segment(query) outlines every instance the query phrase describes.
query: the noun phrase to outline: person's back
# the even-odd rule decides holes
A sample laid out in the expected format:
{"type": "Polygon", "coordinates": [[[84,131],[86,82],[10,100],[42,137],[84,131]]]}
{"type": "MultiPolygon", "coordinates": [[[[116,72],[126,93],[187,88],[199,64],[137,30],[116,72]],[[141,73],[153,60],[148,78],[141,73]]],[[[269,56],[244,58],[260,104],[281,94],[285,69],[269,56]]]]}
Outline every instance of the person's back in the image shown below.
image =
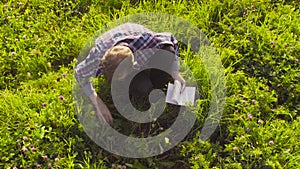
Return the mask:
{"type": "MultiPolygon", "coordinates": [[[[143,50],[146,49],[162,49],[166,50],[170,49],[168,55],[170,56],[168,62],[169,67],[172,69],[172,74],[173,78],[179,80],[183,85],[182,89],[185,89],[185,80],[179,75],[178,60],[178,46],[175,37],[170,33],[157,33],[141,25],[133,23],[125,23],[106,32],[96,39],[95,46],[91,49],[89,54],[86,59],[77,65],[75,71],[75,76],[80,85],[83,89],[85,93],[91,100],[97,109],[97,114],[101,121],[105,119],[107,122],[112,123],[112,117],[110,112],[103,101],[97,97],[97,94],[89,81],[91,77],[98,77],[104,74],[105,79],[110,83],[115,70],[122,60],[128,57],[131,57],[128,66],[132,68],[134,66],[138,69],[146,65],[153,55],[161,55],[155,63],[163,62],[163,55],[157,52],[157,50],[143,50]]],[[[133,80],[134,82],[133,93],[142,93],[139,90],[135,91],[137,89],[143,89],[142,95],[147,95],[152,90],[153,84],[155,84],[161,73],[151,73],[149,77],[148,74],[143,74],[139,76],[138,80],[133,80]],[[148,85],[143,85],[147,83],[148,85]]],[[[165,84],[167,76],[163,76],[161,81],[165,84]]]]}

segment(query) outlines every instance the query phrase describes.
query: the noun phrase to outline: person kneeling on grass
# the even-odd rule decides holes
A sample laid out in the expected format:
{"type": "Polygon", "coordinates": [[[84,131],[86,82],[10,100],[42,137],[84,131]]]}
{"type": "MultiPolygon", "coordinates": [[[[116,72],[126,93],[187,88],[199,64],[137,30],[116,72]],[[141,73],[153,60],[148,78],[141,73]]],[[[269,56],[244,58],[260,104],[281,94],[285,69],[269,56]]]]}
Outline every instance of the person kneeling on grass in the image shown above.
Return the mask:
{"type": "Polygon", "coordinates": [[[102,125],[104,120],[112,125],[113,119],[110,111],[102,100],[98,96],[90,82],[90,77],[99,77],[100,75],[104,75],[105,80],[111,83],[114,72],[120,63],[126,58],[130,57],[130,62],[129,67],[135,69],[139,69],[152,63],[156,64],[159,63],[163,64],[165,67],[169,67],[172,73],[172,77],[167,73],[158,69],[145,70],[138,73],[131,81],[129,89],[129,95],[139,98],[144,96],[148,97],[150,93],[153,89],[162,89],[172,78],[182,83],[182,91],[184,90],[186,82],[179,73],[178,60],[178,46],[177,41],[171,33],[157,33],[141,25],[134,23],[125,23],[114,28],[107,32],[106,32],[96,39],[95,46],[90,51],[86,58],[75,67],[75,77],[79,84],[83,89],[84,93],[88,96],[96,108],[96,114],[99,121],[102,125]],[[152,50],[146,50],[151,48],[159,49],[155,53],[151,53],[152,50]]]}

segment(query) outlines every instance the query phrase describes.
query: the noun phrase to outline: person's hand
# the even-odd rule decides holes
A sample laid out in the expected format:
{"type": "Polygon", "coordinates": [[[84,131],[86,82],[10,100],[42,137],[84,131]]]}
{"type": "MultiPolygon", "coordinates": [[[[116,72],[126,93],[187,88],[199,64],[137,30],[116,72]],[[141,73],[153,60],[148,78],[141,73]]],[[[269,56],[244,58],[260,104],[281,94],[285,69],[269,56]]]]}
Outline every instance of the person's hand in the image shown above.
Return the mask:
{"type": "Polygon", "coordinates": [[[96,109],[96,115],[98,119],[100,124],[104,124],[105,123],[104,120],[108,123],[111,124],[113,123],[113,119],[111,114],[109,110],[103,101],[99,98],[95,92],[92,94],[91,94],[90,98],[93,104],[95,105],[96,109]]]}
{"type": "Polygon", "coordinates": [[[175,71],[174,70],[173,75],[174,80],[177,80],[181,83],[182,87],[180,91],[181,94],[185,89],[186,87],[186,82],[182,76],[180,75],[179,71],[175,71]]]}

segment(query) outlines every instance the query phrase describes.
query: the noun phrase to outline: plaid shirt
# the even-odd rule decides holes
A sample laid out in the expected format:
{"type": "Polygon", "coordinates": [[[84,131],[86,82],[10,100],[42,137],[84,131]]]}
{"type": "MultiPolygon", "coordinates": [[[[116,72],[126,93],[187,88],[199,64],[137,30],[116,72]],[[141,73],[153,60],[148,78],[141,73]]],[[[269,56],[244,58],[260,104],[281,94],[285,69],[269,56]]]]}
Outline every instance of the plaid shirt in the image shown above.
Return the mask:
{"type": "Polygon", "coordinates": [[[126,46],[130,48],[134,54],[135,60],[138,64],[137,67],[141,67],[146,65],[150,58],[154,54],[152,50],[148,50],[140,51],[144,49],[156,48],[160,49],[165,45],[172,45],[175,50],[175,54],[173,66],[173,70],[178,70],[178,46],[177,41],[174,36],[170,33],[156,33],[140,25],[133,23],[125,23],[109,31],[104,33],[103,35],[96,39],[95,45],[90,51],[88,55],[85,60],[78,64],[75,69],[75,76],[80,85],[88,96],[94,92],[94,90],[91,84],[89,79],[92,77],[97,77],[103,74],[103,68],[101,63],[101,59],[104,55],[107,50],[114,46],[118,45],[122,45],[126,46]]]}

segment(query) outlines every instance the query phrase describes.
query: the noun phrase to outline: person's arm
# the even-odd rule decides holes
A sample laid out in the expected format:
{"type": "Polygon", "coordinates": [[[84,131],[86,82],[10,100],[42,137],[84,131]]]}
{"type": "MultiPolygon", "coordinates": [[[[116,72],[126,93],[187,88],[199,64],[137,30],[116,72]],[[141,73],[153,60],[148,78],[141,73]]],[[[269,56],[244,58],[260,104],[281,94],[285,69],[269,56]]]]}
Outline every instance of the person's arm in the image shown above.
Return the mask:
{"type": "Polygon", "coordinates": [[[90,79],[91,77],[95,77],[97,72],[99,68],[99,65],[100,59],[96,58],[97,54],[98,51],[94,48],[92,48],[87,58],[76,66],[75,71],[75,76],[77,81],[84,92],[89,98],[95,106],[96,108],[97,117],[99,118],[100,123],[103,122],[103,117],[108,123],[112,123],[112,117],[110,112],[107,107],[104,103],[97,95],[91,83],[90,84],[90,79]]]}
{"type": "Polygon", "coordinates": [[[182,93],[184,90],[186,86],[186,82],[182,76],[181,76],[179,72],[178,57],[179,54],[178,49],[178,44],[176,39],[174,38],[176,37],[171,36],[171,39],[173,43],[175,52],[175,60],[173,61],[172,70],[173,70],[172,73],[172,77],[176,80],[177,80],[181,83],[182,87],[180,91],[182,93]]]}
{"type": "Polygon", "coordinates": [[[109,110],[105,104],[99,96],[98,98],[98,96],[89,80],[91,78],[84,78],[77,73],[75,73],[76,78],[79,84],[82,88],[84,92],[89,98],[96,109],[96,115],[100,123],[100,124],[104,124],[104,120],[106,120],[107,123],[112,124],[113,120],[113,119],[109,110]]]}
{"type": "Polygon", "coordinates": [[[174,71],[173,72],[172,77],[176,80],[177,80],[181,83],[182,87],[180,91],[181,94],[185,89],[186,85],[186,81],[184,79],[180,74],[178,70],[174,71]]]}
{"type": "Polygon", "coordinates": [[[100,124],[104,124],[104,119],[107,123],[112,124],[113,120],[112,116],[109,110],[105,104],[100,97],[98,97],[96,92],[93,92],[89,97],[93,104],[95,105],[97,113],[97,117],[100,123],[100,124]]]}

